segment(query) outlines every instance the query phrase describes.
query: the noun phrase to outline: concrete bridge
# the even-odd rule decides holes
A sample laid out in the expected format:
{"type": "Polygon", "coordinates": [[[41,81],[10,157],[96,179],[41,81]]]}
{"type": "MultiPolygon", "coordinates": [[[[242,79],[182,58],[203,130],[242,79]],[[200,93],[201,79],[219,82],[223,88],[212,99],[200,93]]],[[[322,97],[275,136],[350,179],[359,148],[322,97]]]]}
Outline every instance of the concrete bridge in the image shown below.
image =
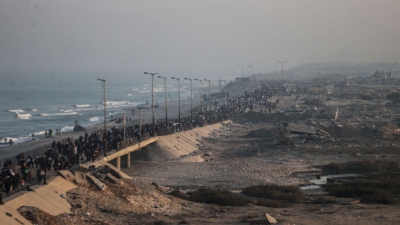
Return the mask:
{"type": "MultiPolygon", "coordinates": [[[[32,206],[40,209],[54,216],[64,213],[71,213],[71,207],[65,198],[67,192],[77,187],[77,185],[59,176],[53,179],[46,185],[33,185],[31,188],[35,191],[21,191],[4,199],[4,204],[0,204],[0,224],[19,225],[24,224],[28,225],[32,223],[22,216],[17,210],[22,206],[32,206]]],[[[174,158],[178,158],[184,155],[188,155],[198,149],[198,145],[201,138],[213,135],[214,130],[219,129],[224,123],[216,123],[205,127],[201,127],[164,136],[153,137],[138,143],[131,145],[116,152],[111,152],[111,154],[91,164],[103,165],[107,162],[114,161],[119,170],[124,163],[122,161],[126,161],[125,166],[130,168],[130,161],[131,154],[142,149],[154,144],[155,154],[164,154],[162,159],[174,158]]],[[[122,172],[124,178],[132,178],[122,172]]],[[[223,122],[228,123],[229,121],[223,122]]]]}
{"type": "Polygon", "coordinates": [[[112,152],[106,156],[101,159],[106,162],[109,162],[119,169],[123,168],[127,168],[131,167],[131,153],[144,149],[152,145],[155,150],[157,155],[162,155],[161,158],[166,159],[178,158],[184,155],[188,155],[194,151],[198,149],[199,140],[204,137],[208,137],[212,131],[218,129],[225,123],[229,123],[230,121],[225,122],[212,124],[204,127],[200,127],[189,130],[163,136],[151,137],[145,140],[126,147],[116,152],[112,152]]]}
{"type": "Polygon", "coordinates": [[[137,151],[153,143],[156,143],[159,138],[160,137],[152,137],[148,139],[141,142],[139,142],[123,149],[109,155],[102,158],[102,160],[107,162],[111,162],[115,159],[115,167],[119,169],[120,171],[121,167],[121,160],[125,166],[123,167],[129,168],[131,163],[131,153],[135,151],[137,151]]]}

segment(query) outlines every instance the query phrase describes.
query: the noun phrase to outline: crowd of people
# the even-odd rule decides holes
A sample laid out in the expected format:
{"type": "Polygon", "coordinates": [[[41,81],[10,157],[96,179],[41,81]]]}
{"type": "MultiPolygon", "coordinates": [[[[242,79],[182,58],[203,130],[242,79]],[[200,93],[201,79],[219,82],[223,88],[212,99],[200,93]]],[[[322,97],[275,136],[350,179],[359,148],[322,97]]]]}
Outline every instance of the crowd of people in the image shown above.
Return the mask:
{"type": "Polygon", "coordinates": [[[70,138],[58,141],[54,140],[48,150],[42,155],[35,156],[20,154],[17,157],[18,165],[13,165],[10,159],[6,160],[0,174],[0,189],[5,191],[8,195],[11,189],[15,190],[21,187],[32,179],[31,174],[32,170],[36,169],[36,184],[42,184],[45,180],[46,172],[52,170],[56,171],[68,169],[73,166],[82,163],[94,161],[100,156],[109,154],[112,151],[117,151],[125,147],[142,141],[150,137],[165,135],[211,124],[226,120],[235,114],[240,114],[258,109],[262,112],[271,112],[279,104],[279,100],[269,101],[273,96],[288,94],[287,89],[282,83],[262,83],[260,88],[249,92],[245,92],[241,95],[237,97],[228,99],[228,105],[221,105],[215,104],[213,109],[205,107],[192,115],[166,121],[164,120],[159,120],[154,124],[147,123],[140,126],[137,124],[126,127],[125,132],[123,128],[114,126],[105,133],[101,131],[94,132],[90,134],[86,133],[76,139],[70,138]]]}

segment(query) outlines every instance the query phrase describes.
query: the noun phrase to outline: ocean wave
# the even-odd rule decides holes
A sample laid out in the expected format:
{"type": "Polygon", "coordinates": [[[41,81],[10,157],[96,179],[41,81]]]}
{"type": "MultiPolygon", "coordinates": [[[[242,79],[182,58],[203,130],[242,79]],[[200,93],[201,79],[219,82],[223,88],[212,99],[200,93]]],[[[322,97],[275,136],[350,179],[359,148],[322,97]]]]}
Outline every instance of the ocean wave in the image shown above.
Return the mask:
{"type": "Polygon", "coordinates": [[[88,121],[92,122],[96,122],[100,121],[100,117],[92,117],[88,119],[90,120],[88,121]]]}
{"type": "Polygon", "coordinates": [[[32,134],[36,135],[34,136],[43,135],[45,134],[45,131],[39,131],[32,134]]]}
{"type": "Polygon", "coordinates": [[[16,109],[14,110],[8,110],[9,112],[18,113],[24,112],[24,110],[20,109],[16,109]]]}
{"type": "Polygon", "coordinates": [[[74,127],[72,126],[66,126],[61,128],[61,132],[65,132],[72,131],[74,127]]]}
{"type": "MultiPolygon", "coordinates": [[[[15,144],[26,142],[32,140],[31,136],[26,136],[18,138],[14,137],[6,137],[1,140],[0,139],[0,143],[4,143],[9,143],[9,140],[12,139],[12,142],[15,144]],[[4,141],[6,139],[8,140],[5,142],[4,141]]],[[[9,146],[7,145],[0,145],[0,147],[9,146]]]]}
{"type": "Polygon", "coordinates": [[[128,94],[128,96],[132,96],[132,94],[128,94]]]}
{"type": "Polygon", "coordinates": [[[18,119],[31,119],[29,118],[33,115],[29,114],[22,114],[16,113],[18,119]]]}
{"type": "Polygon", "coordinates": [[[39,114],[39,116],[63,116],[74,115],[78,114],[77,112],[70,110],[64,110],[69,112],[55,113],[47,113],[39,114]]]}
{"type": "Polygon", "coordinates": [[[71,113],[75,111],[73,110],[60,110],[61,112],[66,113],[71,113]]]}
{"type": "Polygon", "coordinates": [[[96,110],[103,109],[103,106],[101,105],[99,105],[95,107],[82,108],[78,108],[72,111],[80,112],[78,111],[83,111],[96,110]]]}
{"type": "Polygon", "coordinates": [[[76,108],[85,108],[90,107],[90,104],[77,104],[73,106],[76,108]]]}

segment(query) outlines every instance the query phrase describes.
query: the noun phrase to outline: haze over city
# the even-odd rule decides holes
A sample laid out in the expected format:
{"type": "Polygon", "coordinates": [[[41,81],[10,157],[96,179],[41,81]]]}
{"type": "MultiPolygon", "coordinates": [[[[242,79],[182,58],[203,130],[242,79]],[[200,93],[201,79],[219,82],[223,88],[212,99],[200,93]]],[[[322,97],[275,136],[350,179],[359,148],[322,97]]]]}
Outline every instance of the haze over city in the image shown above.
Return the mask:
{"type": "Polygon", "coordinates": [[[297,1],[225,0],[217,0],[185,1],[181,0],[159,1],[79,1],[75,0],[65,1],[22,1],[4,0],[0,2],[0,73],[3,77],[14,73],[28,75],[47,73],[72,75],[76,74],[108,77],[117,75],[132,76],[143,76],[144,71],[161,73],[166,76],[221,78],[241,75],[241,69],[238,65],[252,65],[256,72],[265,73],[281,69],[278,60],[287,61],[285,67],[290,68],[302,63],[321,62],[396,62],[400,57],[400,53],[397,42],[400,38],[400,31],[398,27],[400,2],[396,0],[354,0],[350,1],[306,0],[297,1]]]}

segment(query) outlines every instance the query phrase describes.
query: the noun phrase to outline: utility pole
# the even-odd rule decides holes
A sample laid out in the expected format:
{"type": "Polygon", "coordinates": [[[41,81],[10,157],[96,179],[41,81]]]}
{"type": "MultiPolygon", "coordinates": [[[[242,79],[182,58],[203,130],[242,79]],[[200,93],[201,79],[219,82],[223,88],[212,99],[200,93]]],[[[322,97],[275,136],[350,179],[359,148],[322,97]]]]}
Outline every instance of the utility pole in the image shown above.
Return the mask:
{"type": "Polygon", "coordinates": [[[201,95],[200,93],[201,97],[200,95],[201,110],[201,119],[203,115],[203,106],[202,102],[203,98],[202,83],[202,80],[200,79],[195,79],[193,80],[200,81],[200,87],[201,95]]]}
{"type": "Polygon", "coordinates": [[[190,100],[190,108],[191,120],[192,118],[192,79],[187,78],[183,78],[186,80],[190,80],[191,93],[190,100]]]}
{"type": "Polygon", "coordinates": [[[282,80],[284,80],[283,68],[283,64],[287,62],[288,61],[277,61],[282,64],[282,68],[281,72],[282,80]]]}
{"type": "Polygon", "coordinates": [[[123,113],[123,136],[124,134],[123,140],[125,146],[126,144],[126,115],[127,114],[123,113]]]}
{"type": "Polygon", "coordinates": [[[144,74],[150,74],[152,77],[152,122],[153,132],[154,136],[153,134],[154,137],[156,135],[155,128],[155,123],[154,108],[154,75],[159,74],[157,73],[152,73],[144,72],[144,74]]]}
{"type": "Polygon", "coordinates": [[[158,76],[158,78],[161,78],[165,80],[165,111],[166,119],[165,123],[166,121],[165,127],[166,125],[166,130],[167,132],[168,124],[168,115],[167,110],[168,112],[167,108],[168,110],[167,103],[167,81],[166,83],[167,78],[166,77],[158,76]]]}
{"type": "Polygon", "coordinates": [[[104,111],[104,138],[103,136],[104,142],[104,156],[108,155],[107,154],[107,139],[106,122],[106,80],[104,79],[100,79],[98,78],[96,79],[102,82],[103,91],[103,95],[104,111]]]}
{"type": "Polygon", "coordinates": [[[179,120],[178,118],[179,124],[179,130],[180,132],[181,124],[181,105],[180,101],[181,103],[180,94],[180,80],[179,78],[171,77],[171,79],[176,79],[178,82],[178,107],[179,111],[178,109],[179,120]]]}
{"type": "Polygon", "coordinates": [[[225,84],[225,105],[227,108],[228,103],[227,105],[227,99],[226,90],[227,82],[224,80],[219,80],[220,82],[224,82],[225,84]]]}
{"type": "Polygon", "coordinates": [[[204,81],[208,81],[208,90],[209,100],[210,114],[211,117],[211,105],[212,107],[211,99],[212,101],[210,88],[211,82],[211,80],[205,79],[204,80],[204,81]]]}

